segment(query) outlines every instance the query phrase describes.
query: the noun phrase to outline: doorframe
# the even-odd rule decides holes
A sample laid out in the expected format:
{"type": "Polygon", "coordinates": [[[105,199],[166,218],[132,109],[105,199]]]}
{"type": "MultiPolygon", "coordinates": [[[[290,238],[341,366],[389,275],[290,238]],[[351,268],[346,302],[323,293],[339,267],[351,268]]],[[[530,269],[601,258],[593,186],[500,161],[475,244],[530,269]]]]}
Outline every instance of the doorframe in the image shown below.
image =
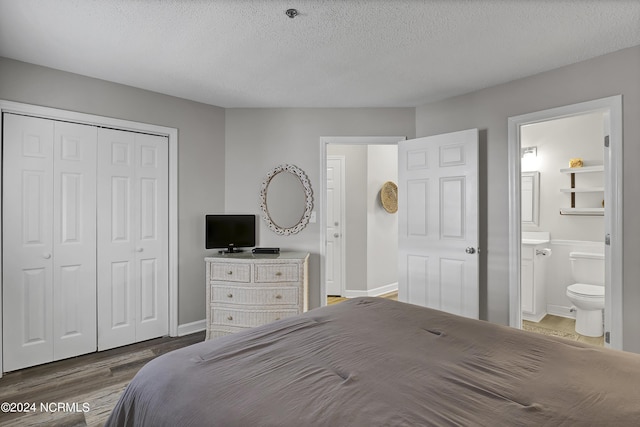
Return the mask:
{"type": "MultiPolygon", "coordinates": [[[[407,140],[406,136],[334,136],[332,137],[320,137],[320,178],[319,182],[320,186],[319,209],[320,237],[319,249],[320,259],[320,306],[327,306],[326,283],[326,216],[327,198],[326,194],[327,164],[327,144],[348,145],[396,145],[401,141],[407,140]]],[[[342,286],[346,286],[345,282],[342,286]]]]}
{"type": "MultiPolygon", "coordinates": [[[[347,233],[346,226],[346,212],[345,205],[346,201],[345,194],[345,169],[346,159],[344,155],[327,155],[326,160],[332,159],[340,161],[340,198],[341,207],[339,220],[341,225],[340,248],[341,259],[340,282],[340,297],[345,296],[346,268],[345,260],[346,258],[346,237],[347,233]]],[[[327,206],[325,203],[324,217],[326,222],[326,210],[327,206]]],[[[325,240],[326,238],[326,224],[323,224],[325,231],[325,240]]],[[[326,175],[325,177],[325,198],[326,196],[326,175]]],[[[324,246],[326,252],[326,243],[324,246]]]]}
{"type": "Polygon", "coordinates": [[[605,305],[605,317],[610,333],[610,347],[621,350],[623,346],[622,328],[623,324],[622,302],[623,278],[622,260],[623,252],[623,180],[623,173],[622,95],[608,97],[516,116],[508,117],[509,216],[509,326],[521,329],[521,273],[520,268],[521,246],[521,196],[520,192],[521,156],[520,127],[525,125],[595,112],[602,112],[609,115],[609,152],[607,180],[609,201],[605,205],[605,234],[610,234],[611,244],[605,246],[605,276],[608,284],[605,305]]]}
{"type": "MultiPolygon", "coordinates": [[[[168,263],[168,270],[169,336],[178,336],[178,173],[178,129],[174,128],[108,117],[22,103],[4,100],[0,100],[0,115],[4,113],[12,113],[48,119],[73,122],[83,124],[151,134],[168,137],[169,168],[168,173],[169,208],[168,217],[169,226],[168,263]]],[[[2,317],[2,277],[0,273],[0,379],[2,376],[3,356],[2,317]]],[[[0,264],[2,261],[2,247],[0,247],[0,264]]],[[[2,188],[2,173],[0,173],[0,188],[2,188]]],[[[2,230],[0,226],[0,243],[2,240],[2,230]]],[[[0,198],[0,212],[2,208],[2,202],[0,198]]]]}

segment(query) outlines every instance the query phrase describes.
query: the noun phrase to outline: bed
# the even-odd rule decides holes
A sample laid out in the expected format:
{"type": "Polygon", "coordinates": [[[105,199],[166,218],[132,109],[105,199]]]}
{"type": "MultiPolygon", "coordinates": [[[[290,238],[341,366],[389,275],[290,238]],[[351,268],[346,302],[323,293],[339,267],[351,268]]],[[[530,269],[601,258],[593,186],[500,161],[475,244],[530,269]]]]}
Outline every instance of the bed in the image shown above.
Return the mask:
{"type": "Polygon", "coordinates": [[[174,351],[153,360],[143,367],[124,391],[105,426],[277,426],[281,427],[322,426],[517,426],[640,425],[640,356],[549,336],[545,336],[386,299],[365,297],[353,299],[269,324],[174,351]]]}

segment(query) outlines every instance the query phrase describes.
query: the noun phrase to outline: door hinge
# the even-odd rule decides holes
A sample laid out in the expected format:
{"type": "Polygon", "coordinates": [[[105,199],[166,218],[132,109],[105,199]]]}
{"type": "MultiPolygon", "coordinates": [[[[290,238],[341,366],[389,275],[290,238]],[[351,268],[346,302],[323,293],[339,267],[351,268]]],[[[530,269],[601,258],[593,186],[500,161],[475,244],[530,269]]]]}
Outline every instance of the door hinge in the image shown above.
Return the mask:
{"type": "Polygon", "coordinates": [[[605,237],[605,245],[610,245],[611,243],[611,239],[610,234],[606,234],[605,237]]]}
{"type": "Polygon", "coordinates": [[[607,149],[609,146],[609,135],[606,135],[604,138],[604,145],[607,149]]]}
{"type": "Polygon", "coordinates": [[[607,344],[610,344],[610,333],[608,330],[606,333],[605,331],[605,335],[604,339],[607,344]]]}

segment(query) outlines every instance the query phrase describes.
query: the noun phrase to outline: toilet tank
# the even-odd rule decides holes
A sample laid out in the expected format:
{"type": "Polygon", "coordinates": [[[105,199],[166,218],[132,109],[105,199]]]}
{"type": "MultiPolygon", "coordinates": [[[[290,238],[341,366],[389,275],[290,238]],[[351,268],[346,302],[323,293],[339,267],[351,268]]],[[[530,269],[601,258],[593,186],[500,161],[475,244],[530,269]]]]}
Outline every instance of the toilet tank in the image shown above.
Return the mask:
{"type": "Polygon", "coordinates": [[[600,253],[576,252],[570,252],[569,257],[570,257],[572,277],[574,283],[580,283],[604,286],[605,277],[604,272],[604,254],[600,253]]]}

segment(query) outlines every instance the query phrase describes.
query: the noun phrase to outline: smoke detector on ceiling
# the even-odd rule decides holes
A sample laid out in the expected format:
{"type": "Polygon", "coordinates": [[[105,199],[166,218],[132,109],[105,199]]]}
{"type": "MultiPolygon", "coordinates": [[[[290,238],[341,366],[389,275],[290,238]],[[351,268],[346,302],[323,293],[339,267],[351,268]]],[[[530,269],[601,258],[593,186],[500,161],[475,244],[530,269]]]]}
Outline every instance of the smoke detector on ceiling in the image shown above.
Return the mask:
{"type": "Polygon", "coordinates": [[[296,17],[299,13],[297,9],[290,8],[285,11],[285,13],[288,17],[292,19],[296,17]]]}

